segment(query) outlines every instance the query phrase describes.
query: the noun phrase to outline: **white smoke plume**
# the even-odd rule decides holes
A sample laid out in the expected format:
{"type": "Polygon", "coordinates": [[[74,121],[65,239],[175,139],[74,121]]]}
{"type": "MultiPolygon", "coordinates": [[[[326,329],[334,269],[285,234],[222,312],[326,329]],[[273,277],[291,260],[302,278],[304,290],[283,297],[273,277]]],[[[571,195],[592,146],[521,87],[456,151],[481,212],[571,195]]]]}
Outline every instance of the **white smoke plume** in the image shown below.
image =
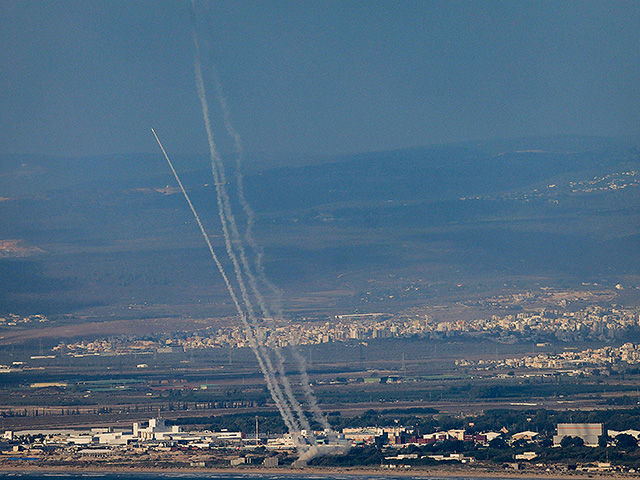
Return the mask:
{"type": "Polygon", "coordinates": [[[322,456],[334,454],[345,454],[350,448],[349,443],[336,441],[331,444],[318,444],[310,446],[293,464],[293,466],[304,466],[312,459],[322,456]]]}
{"type": "MultiPolygon", "coordinates": [[[[241,137],[233,125],[229,108],[214,64],[211,75],[216,97],[223,116],[223,122],[228,135],[232,138],[235,152],[236,176],[236,185],[238,200],[247,219],[247,224],[244,237],[255,258],[254,262],[257,278],[277,297],[270,309],[256,283],[256,275],[251,274],[251,266],[244,260],[243,264],[246,268],[253,292],[257,299],[265,319],[271,328],[275,328],[276,324],[273,317],[281,319],[285,316],[281,306],[281,291],[270,281],[266,275],[263,262],[263,252],[253,235],[253,226],[255,222],[255,214],[245,196],[242,169],[244,153],[241,137]]],[[[324,429],[330,431],[331,427],[319,406],[311,388],[304,357],[298,351],[294,342],[289,342],[294,358],[298,363],[304,395],[313,417],[324,429]]],[[[284,358],[280,349],[276,346],[275,351],[278,362],[279,372],[284,368],[284,358]]],[[[238,243],[240,242],[234,220],[231,224],[238,243]]],[[[285,389],[289,388],[285,383],[285,389]]]]}
{"type": "MultiPolygon", "coordinates": [[[[198,94],[202,107],[209,144],[212,167],[218,205],[218,212],[222,227],[227,253],[232,263],[243,302],[251,325],[255,330],[259,325],[254,306],[245,282],[245,276],[249,283],[252,294],[257,298],[263,314],[265,309],[257,292],[257,286],[247,260],[245,251],[239,236],[229,197],[225,187],[226,183],[222,161],[217,151],[213,138],[208,112],[209,112],[199,59],[197,59],[195,65],[198,94]]],[[[309,425],[303,412],[293,394],[287,378],[279,371],[288,402],[298,415],[298,421],[305,429],[310,430],[309,425]]],[[[275,383],[275,390],[281,398],[282,392],[275,378],[276,371],[272,363],[270,356],[263,345],[259,343],[258,347],[267,367],[268,375],[275,383]]]]}
{"type": "Polygon", "coordinates": [[[345,451],[346,446],[335,442],[336,437],[319,407],[311,389],[304,358],[294,347],[294,342],[289,342],[300,369],[300,376],[306,403],[314,419],[324,427],[333,445],[319,445],[314,437],[304,410],[294,393],[286,372],[284,355],[278,347],[274,349],[276,367],[259,333],[262,321],[267,328],[275,328],[274,312],[278,319],[284,318],[280,302],[280,292],[266,277],[262,260],[263,253],[252,232],[256,217],[245,197],[242,170],[244,153],[240,136],[233,126],[226,100],[219,80],[213,68],[213,81],[217,101],[221,109],[226,132],[233,141],[236,158],[236,185],[237,199],[246,217],[246,228],[243,237],[240,233],[227,188],[225,168],[214,141],[207,98],[203,76],[195,14],[195,4],[192,8],[193,39],[195,48],[195,71],[196,87],[202,110],[209,149],[212,173],[214,180],[218,210],[227,255],[232,264],[235,277],[235,287],[227,275],[212,246],[204,227],[156,133],[152,131],[196,220],[214,261],[219,270],[246,332],[249,343],[257,359],[271,395],[298,449],[300,456],[296,464],[304,465],[315,456],[345,451]],[[276,301],[269,304],[262,293],[259,283],[272,291],[276,301]],[[247,249],[252,253],[253,263],[248,260],[247,249]],[[301,435],[301,429],[307,430],[307,436],[301,435]]]}
{"type": "Polygon", "coordinates": [[[245,313],[239,302],[234,289],[229,280],[224,268],[214,250],[209,237],[174,167],[156,133],[154,129],[151,130],[162,151],[163,155],[167,161],[176,180],[194,216],[213,259],[221,275],[240,318],[246,331],[250,346],[256,357],[262,372],[266,380],[268,388],[280,413],[287,427],[291,431],[297,431],[299,428],[292,416],[291,411],[283,400],[278,385],[274,381],[265,363],[253,330],[247,321],[245,313]]]}

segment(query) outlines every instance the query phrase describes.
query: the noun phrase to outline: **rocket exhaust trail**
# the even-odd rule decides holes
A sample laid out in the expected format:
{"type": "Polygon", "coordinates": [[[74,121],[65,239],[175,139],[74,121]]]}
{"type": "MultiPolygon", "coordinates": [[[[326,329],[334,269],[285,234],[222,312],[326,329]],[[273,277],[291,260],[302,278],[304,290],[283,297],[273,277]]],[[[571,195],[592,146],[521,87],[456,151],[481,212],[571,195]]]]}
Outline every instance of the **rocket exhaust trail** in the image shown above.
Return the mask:
{"type": "MultiPolygon", "coordinates": [[[[252,328],[257,331],[259,324],[253,302],[255,299],[265,321],[271,326],[275,325],[272,313],[259,287],[246,253],[245,245],[239,232],[229,196],[226,189],[227,182],[224,165],[217,151],[212,132],[200,58],[200,52],[194,12],[193,18],[193,39],[196,51],[195,62],[196,85],[202,109],[210,153],[212,174],[214,179],[218,206],[218,214],[221,222],[227,253],[232,263],[243,305],[252,328]]],[[[271,381],[275,387],[272,393],[274,401],[278,401],[277,397],[284,403],[281,413],[290,415],[287,425],[300,423],[307,431],[311,430],[306,416],[293,392],[284,367],[284,358],[279,348],[274,349],[277,362],[277,372],[271,361],[271,356],[264,344],[258,342],[256,356],[264,357],[264,365],[267,371],[263,373],[267,382],[271,381]],[[282,383],[283,394],[275,374],[282,383]],[[297,415],[297,420],[292,414],[291,407],[297,415]]],[[[277,288],[266,279],[262,262],[262,252],[252,235],[252,229],[254,222],[254,213],[245,198],[240,166],[243,154],[240,137],[231,124],[229,113],[220,84],[216,76],[215,83],[217,98],[223,113],[225,128],[233,140],[236,153],[236,163],[238,199],[247,217],[247,229],[245,233],[245,241],[256,257],[255,266],[260,281],[271,290],[278,292],[277,288]]],[[[330,426],[320,409],[310,387],[304,359],[298,352],[294,350],[295,358],[299,362],[304,394],[311,412],[316,420],[332,434],[330,426]]],[[[299,447],[300,456],[299,462],[303,464],[316,456],[332,452],[344,451],[345,445],[334,445],[320,448],[311,433],[310,444],[302,451],[298,432],[290,430],[299,447]]],[[[279,304],[274,309],[282,319],[282,310],[279,304]]]]}
{"type": "MultiPolygon", "coordinates": [[[[244,247],[239,236],[229,197],[225,187],[226,179],[222,162],[216,150],[211,128],[208,107],[201,68],[199,43],[196,29],[195,2],[192,1],[192,15],[193,39],[196,52],[195,61],[196,84],[202,109],[209,146],[219,211],[227,252],[232,262],[240,292],[250,321],[253,328],[259,328],[253,305],[242,276],[247,275],[252,292],[259,302],[262,312],[266,314],[265,307],[246,258],[244,247]],[[242,266],[240,266],[234,250],[234,245],[238,250],[242,266]],[[229,235],[229,225],[231,229],[231,235],[229,235]]],[[[298,420],[307,431],[311,431],[310,426],[299,403],[293,393],[280,357],[278,369],[288,402],[296,412],[298,420]]],[[[277,394],[282,398],[282,393],[275,377],[275,370],[272,364],[269,352],[259,342],[258,347],[265,360],[266,367],[274,385],[277,394]]],[[[290,423],[297,423],[293,417],[292,412],[286,407],[287,412],[290,416],[290,423]]]]}
{"type": "MultiPolygon", "coordinates": [[[[271,316],[258,288],[249,263],[240,237],[228,194],[225,186],[227,182],[224,167],[215,147],[209,119],[209,113],[199,57],[196,57],[195,65],[197,89],[201,104],[209,143],[212,168],[212,173],[214,178],[218,202],[218,208],[228,255],[232,261],[243,301],[247,310],[249,318],[254,328],[258,328],[257,319],[251,298],[244,280],[246,275],[252,295],[256,298],[263,314],[267,319],[271,316]],[[238,250],[238,254],[234,251],[234,247],[238,250]]],[[[299,421],[303,428],[310,432],[311,428],[305,415],[293,392],[283,367],[283,358],[279,358],[277,371],[289,403],[296,413],[299,421]]],[[[261,350],[265,357],[267,366],[271,374],[275,378],[276,370],[271,362],[269,353],[260,345],[261,350]]],[[[280,351],[276,351],[276,355],[281,355],[280,351]]]]}
{"type": "MultiPolygon", "coordinates": [[[[222,162],[215,146],[209,116],[209,112],[199,56],[199,47],[197,39],[194,33],[194,41],[196,48],[195,69],[198,94],[201,103],[206,131],[210,150],[210,154],[218,204],[218,211],[222,226],[226,249],[234,268],[242,299],[253,327],[258,328],[257,319],[251,299],[244,280],[244,275],[248,279],[251,292],[256,298],[263,313],[267,313],[266,305],[257,287],[255,279],[251,271],[242,242],[239,235],[226,188],[226,178],[222,162]],[[234,247],[239,251],[237,256],[234,247]]],[[[307,431],[311,429],[299,403],[293,393],[286,374],[282,368],[278,368],[278,372],[289,403],[296,412],[298,420],[307,431]]],[[[275,371],[269,354],[260,343],[259,347],[265,358],[265,362],[270,374],[275,381],[275,371]]],[[[280,390],[278,384],[276,390],[280,390]]]]}
{"type": "Polygon", "coordinates": [[[243,311],[236,294],[223,267],[213,249],[211,242],[197,213],[174,167],[153,128],[152,131],[165,157],[196,220],[214,261],[219,270],[246,331],[250,345],[255,354],[267,383],[268,388],[288,428],[293,431],[299,430],[293,417],[292,414],[283,398],[278,385],[274,384],[274,380],[263,357],[264,353],[260,351],[260,344],[256,340],[253,330],[247,321],[247,316],[243,311]]]}
{"type": "MultiPolygon", "coordinates": [[[[210,151],[210,155],[218,205],[218,212],[222,227],[226,250],[234,269],[242,300],[253,328],[258,328],[258,323],[254,308],[243,278],[246,274],[239,262],[233,246],[238,247],[241,257],[243,253],[242,247],[229,232],[229,224],[235,225],[233,214],[230,207],[230,201],[225,187],[226,181],[221,165],[221,161],[216,149],[209,118],[209,113],[199,58],[196,58],[195,70],[198,95],[201,102],[210,151]]],[[[270,357],[261,344],[258,344],[263,356],[270,376],[275,381],[275,372],[270,357]]],[[[279,384],[275,383],[276,391],[282,396],[279,384]]]]}
{"type": "MultiPolygon", "coordinates": [[[[235,152],[236,184],[238,200],[247,218],[247,224],[245,234],[245,239],[248,245],[252,250],[255,257],[254,263],[258,279],[277,296],[277,300],[273,307],[276,317],[283,318],[283,312],[280,303],[281,291],[267,278],[262,260],[263,253],[253,235],[252,231],[255,220],[255,214],[244,194],[244,187],[242,171],[244,152],[240,135],[235,129],[231,121],[231,117],[224,93],[214,65],[213,64],[212,76],[215,94],[223,116],[223,122],[228,135],[232,138],[235,152]]],[[[332,431],[331,427],[319,406],[311,388],[305,360],[293,343],[290,348],[298,364],[304,395],[313,417],[325,430],[332,431]]],[[[253,292],[257,299],[264,316],[272,328],[276,327],[271,311],[256,284],[255,278],[251,272],[251,266],[244,258],[244,262],[253,292]]],[[[278,369],[283,376],[284,358],[280,350],[277,346],[274,350],[278,361],[278,369]]],[[[235,223],[232,218],[231,225],[233,233],[239,237],[235,223]]],[[[241,240],[237,237],[236,242],[241,244],[241,240]]],[[[222,171],[222,181],[226,180],[222,171]]]]}
{"type": "Polygon", "coordinates": [[[185,198],[198,225],[208,247],[211,255],[221,275],[245,329],[251,347],[257,359],[262,372],[267,382],[267,386],[282,417],[287,427],[291,431],[299,430],[292,419],[290,410],[287,412],[288,407],[284,404],[284,400],[278,392],[279,388],[273,384],[273,379],[268,370],[259,348],[259,343],[256,339],[253,330],[247,321],[246,316],[241,306],[234,290],[219,259],[214,250],[208,235],[174,167],[156,133],[152,127],[152,132],[185,198]]]}

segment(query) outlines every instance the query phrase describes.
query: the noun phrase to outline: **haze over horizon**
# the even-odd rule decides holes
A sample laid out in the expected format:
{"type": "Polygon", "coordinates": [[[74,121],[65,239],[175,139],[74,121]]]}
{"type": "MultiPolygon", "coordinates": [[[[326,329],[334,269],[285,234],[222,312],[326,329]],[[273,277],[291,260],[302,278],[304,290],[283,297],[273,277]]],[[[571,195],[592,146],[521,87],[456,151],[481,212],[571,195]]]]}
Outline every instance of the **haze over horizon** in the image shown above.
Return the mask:
{"type": "Polygon", "coordinates": [[[640,78],[640,4],[629,1],[385,0],[250,0],[93,0],[6,0],[0,3],[0,110],[0,416],[0,469],[116,469],[127,475],[140,471],[210,472],[225,465],[253,469],[309,465],[344,468],[420,468],[458,464],[454,474],[505,472],[506,464],[545,476],[577,471],[640,472],[639,435],[592,429],[585,420],[620,429],[640,424],[637,408],[640,379],[640,78]]]}
{"type": "MultiPolygon", "coordinates": [[[[242,134],[247,151],[274,154],[332,155],[363,151],[375,151],[472,140],[560,134],[615,136],[640,134],[640,93],[635,82],[639,76],[640,5],[632,1],[485,2],[223,2],[197,4],[198,29],[204,40],[205,63],[215,62],[237,130],[242,134]]],[[[0,5],[0,42],[0,79],[5,93],[0,98],[0,154],[26,154],[80,156],[125,153],[158,153],[148,129],[154,127],[174,154],[201,154],[207,151],[193,76],[193,50],[188,2],[28,1],[7,0],[0,5]]],[[[221,139],[221,150],[231,150],[221,139]]]]}

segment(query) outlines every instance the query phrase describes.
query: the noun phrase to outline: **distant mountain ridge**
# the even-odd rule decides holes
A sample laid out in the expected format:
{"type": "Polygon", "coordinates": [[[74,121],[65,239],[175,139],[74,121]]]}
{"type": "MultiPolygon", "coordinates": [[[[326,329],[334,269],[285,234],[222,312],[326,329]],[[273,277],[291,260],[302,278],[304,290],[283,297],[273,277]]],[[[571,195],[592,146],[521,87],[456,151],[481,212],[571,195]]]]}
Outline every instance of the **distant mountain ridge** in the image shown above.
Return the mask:
{"type": "MultiPolygon", "coordinates": [[[[249,156],[244,178],[246,195],[257,214],[256,234],[265,251],[268,273],[287,293],[289,309],[299,310],[314,294],[324,309],[362,309],[363,293],[375,288],[399,288],[404,284],[424,282],[425,291],[404,306],[427,301],[453,285],[494,285],[517,279],[525,286],[534,281],[565,285],[584,281],[637,282],[640,258],[640,159],[635,139],[559,136],[445,145],[290,162],[254,163],[249,156]]],[[[0,258],[0,310],[70,312],[80,309],[116,310],[125,316],[131,303],[146,303],[171,312],[229,311],[229,301],[168,169],[159,154],[68,159],[32,156],[5,156],[0,159],[0,241],[22,241],[40,254],[23,258],[0,258]]],[[[217,247],[222,249],[213,182],[207,157],[175,157],[174,162],[217,247]]],[[[229,158],[229,189],[234,193],[233,158],[229,158]]],[[[389,304],[389,309],[404,307],[400,300],[389,304]]]]}

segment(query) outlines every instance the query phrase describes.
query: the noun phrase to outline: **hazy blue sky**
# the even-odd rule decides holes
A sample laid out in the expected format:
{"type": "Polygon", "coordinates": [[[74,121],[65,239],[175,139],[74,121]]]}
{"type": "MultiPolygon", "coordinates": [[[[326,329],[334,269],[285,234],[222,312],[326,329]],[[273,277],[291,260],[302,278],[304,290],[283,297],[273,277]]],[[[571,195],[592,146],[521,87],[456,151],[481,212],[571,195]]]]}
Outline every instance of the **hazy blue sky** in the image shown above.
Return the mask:
{"type": "MultiPolygon", "coordinates": [[[[588,1],[334,1],[312,2],[298,1],[234,1],[198,2],[199,31],[205,43],[206,64],[216,63],[237,130],[242,134],[247,151],[317,154],[376,150],[464,140],[562,133],[617,135],[640,133],[640,1],[588,1]]],[[[157,152],[148,128],[154,126],[172,153],[205,153],[204,129],[195,91],[189,1],[46,1],[4,0],[0,1],[0,153],[37,153],[63,155],[157,152]]]]}

